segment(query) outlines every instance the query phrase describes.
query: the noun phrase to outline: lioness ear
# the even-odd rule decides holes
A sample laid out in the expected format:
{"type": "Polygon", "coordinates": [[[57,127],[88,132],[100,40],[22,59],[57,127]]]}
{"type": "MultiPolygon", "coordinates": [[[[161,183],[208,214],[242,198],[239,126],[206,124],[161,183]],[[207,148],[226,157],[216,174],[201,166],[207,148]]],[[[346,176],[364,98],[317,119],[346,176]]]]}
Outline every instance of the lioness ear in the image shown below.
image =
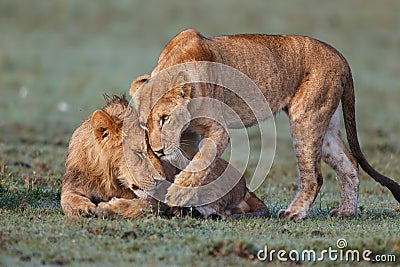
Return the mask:
{"type": "Polygon", "coordinates": [[[133,98],[133,96],[140,87],[146,82],[150,79],[150,75],[146,74],[142,74],[142,75],[138,77],[134,80],[132,82],[130,87],[130,91],[129,93],[133,98]]]}
{"type": "Polygon", "coordinates": [[[187,72],[183,71],[180,71],[172,80],[171,84],[171,88],[179,88],[178,94],[183,98],[186,100],[187,100],[190,98],[191,88],[190,82],[190,78],[187,72]]]}
{"type": "Polygon", "coordinates": [[[115,128],[115,123],[111,117],[105,112],[101,110],[97,110],[92,114],[91,119],[91,123],[95,137],[99,140],[103,140],[106,139],[115,128]]]}

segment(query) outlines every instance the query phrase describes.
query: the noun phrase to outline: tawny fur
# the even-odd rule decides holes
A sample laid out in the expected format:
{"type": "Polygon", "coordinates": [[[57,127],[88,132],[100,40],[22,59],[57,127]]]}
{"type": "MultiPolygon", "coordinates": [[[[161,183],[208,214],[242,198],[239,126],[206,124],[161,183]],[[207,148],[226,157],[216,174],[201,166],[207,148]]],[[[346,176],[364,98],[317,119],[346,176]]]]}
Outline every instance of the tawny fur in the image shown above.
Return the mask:
{"type": "Polygon", "coordinates": [[[144,208],[152,208],[151,201],[136,200],[137,197],[131,189],[139,189],[139,184],[130,173],[128,169],[123,155],[122,138],[122,125],[126,112],[129,107],[128,101],[123,97],[118,97],[114,96],[107,99],[107,105],[101,110],[97,110],[89,117],[83,121],[73,134],[71,138],[67,155],[65,161],[65,166],[66,170],[63,181],[61,199],[61,205],[65,214],[70,217],[82,215],[88,216],[96,214],[118,214],[123,217],[129,217],[141,215],[144,208]],[[120,206],[127,204],[131,209],[121,209],[120,206]],[[125,199],[116,201],[112,198],[116,198],[125,199]],[[107,206],[104,202],[108,202],[107,206]]]}
{"type": "MultiPolygon", "coordinates": [[[[85,119],[72,135],[67,156],[65,162],[66,171],[63,182],[61,197],[61,205],[65,214],[70,217],[95,215],[112,218],[120,217],[127,218],[143,216],[148,210],[153,212],[157,210],[166,211],[170,208],[150,197],[139,198],[142,194],[136,195],[142,183],[152,184],[154,176],[164,175],[164,170],[159,161],[147,147],[144,132],[139,126],[135,112],[124,97],[113,96],[107,99],[107,105],[101,110],[95,111],[89,118],[85,119]],[[143,171],[134,174],[142,177],[133,177],[127,166],[123,151],[123,128],[123,122],[130,122],[129,138],[124,139],[134,153],[141,153],[142,161],[133,161],[137,165],[129,167],[143,171]],[[129,120],[125,119],[127,112],[132,115],[129,120]],[[149,166],[154,166],[157,172],[155,174],[149,166]]],[[[244,178],[241,177],[238,184],[226,195],[217,201],[199,208],[200,213],[206,217],[212,214],[216,214],[224,218],[232,214],[248,213],[265,216],[269,214],[265,205],[254,195],[247,190],[244,178]]],[[[220,158],[215,167],[205,181],[207,183],[215,181],[229,164],[220,158]]],[[[175,175],[174,171],[169,175],[175,175]]]]}
{"type": "MultiPolygon", "coordinates": [[[[343,56],[331,46],[312,38],[300,36],[276,36],[256,34],[245,34],[207,38],[193,30],[185,30],[172,39],[163,50],[156,66],[150,75],[143,75],[132,83],[130,92],[138,106],[140,120],[148,129],[150,146],[154,152],[167,158],[174,158],[179,144],[180,132],[175,129],[183,129],[190,118],[190,113],[187,108],[189,101],[201,97],[217,99],[232,108],[240,117],[246,128],[258,122],[245,102],[227,89],[216,86],[191,84],[189,73],[182,72],[173,74],[170,69],[166,72],[173,78],[168,86],[147,85],[166,69],[182,63],[201,61],[217,62],[233,67],[252,79],[266,99],[273,114],[283,110],[288,114],[292,138],[299,171],[299,190],[294,199],[287,209],[279,211],[278,215],[295,220],[305,217],[322,186],[321,159],[328,163],[336,172],[342,185],[341,199],[339,209],[332,212],[336,215],[347,216],[356,214],[359,186],[358,163],[374,179],[391,190],[396,199],[400,202],[400,185],[374,170],[368,163],[361,152],[356,132],[354,89],[350,67],[343,56]],[[339,115],[333,116],[341,101],[351,153],[344,144],[340,132],[339,115]]],[[[212,141],[203,145],[184,170],[177,175],[174,184],[178,185],[169,189],[167,196],[169,203],[181,202],[186,196],[180,192],[178,186],[197,186],[202,183],[212,167],[214,160],[220,156],[229,142],[229,135],[220,124],[204,119],[196,119],[190,122],[188,129],[212,141]],[[202,169],[203,165],[210,167],[202,169]]]]}

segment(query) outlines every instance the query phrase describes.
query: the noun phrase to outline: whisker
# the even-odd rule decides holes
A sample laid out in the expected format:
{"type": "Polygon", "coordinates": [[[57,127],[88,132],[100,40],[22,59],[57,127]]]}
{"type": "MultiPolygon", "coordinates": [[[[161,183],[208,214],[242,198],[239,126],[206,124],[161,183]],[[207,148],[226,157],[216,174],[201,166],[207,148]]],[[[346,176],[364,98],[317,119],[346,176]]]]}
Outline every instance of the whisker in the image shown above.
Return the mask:
{"type": "Polygon", "coordinates": [[[184,154],[186,153],[179,147],[177,147],[174,152],[175,156],[176,162],[179,166],[179,168],[183,169],[185,166],[189,164],[190,160],[184,154]]]}
{"type": "Polygon", "coordinates": [[[194,144],[196,143],[192,143],[192,144],[188,142],[182,141],[180,143],[181,145],[185,145],[189,146],[194,144]]]}
{"type": "Polygon", "coordinates": [[[189,155],[180,147],[178,147],[178,149],[180,153],[178,153],[182,155],[180,156],[184,156],[187,160],[189,157],[189,155]]]}
{"type": "Polygon", "coordinates": [[[198,143],[198,141],[197,140],[187,139],[181,139],[180,142],[194,143],[198,143]]]}

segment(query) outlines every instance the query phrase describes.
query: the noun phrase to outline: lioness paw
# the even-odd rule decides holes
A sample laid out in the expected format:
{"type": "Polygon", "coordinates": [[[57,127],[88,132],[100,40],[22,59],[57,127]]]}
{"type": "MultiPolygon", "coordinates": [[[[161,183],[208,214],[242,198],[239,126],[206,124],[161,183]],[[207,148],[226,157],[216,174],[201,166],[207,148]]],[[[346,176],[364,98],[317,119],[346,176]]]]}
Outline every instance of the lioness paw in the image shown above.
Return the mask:
{"type": "Polygon", "coordinates": [[[280,209],[282,210],[278,211],[277,216],[279,218],[284,218],[289,219],[293,221],[297,221],[302,219],[306,216],[306,212],[304,211],[292,211],[288,209],[280,209]]]}
{"type": "Polygon", "coordinates": [[[174,206],[185,206],[196,201],[197,200],[193,198],[196,196],[197,189],[194,188],[200,186],[203,182],[205,178],[208,173],[207,169],[205,170],[196,172],[182,171],[175,177],[174,182],[168,189],[165,200],[167,205],[174,206]]]}
{"type": "Polygon", "coordinates": [[[186,171],[182,171],[176,176],[174,180],[174,184],[179,186],[186,187],[193,187],[200,186],[208,174],[209,172],[206,168],[205,170],[194,172],[186,171]]]}
{"type": "Polygon", "coordinates": [[[343,210],[343,211],[339,209],[334,209],[329,212],[329,216],[332,217],[347,218],[352,217],[357,215],[357,212],[355,211],[349,211],[343,210]]]}
{"type": "Polygon", "coordinates": [[[179,186],[172,184],[168,189],[165,200],[166,204],[170,206],[186,206],[189,202],[193,202],[196,200],[192,199],[195,197],[197,189],[193,188],[187,188],[179,186]]]}

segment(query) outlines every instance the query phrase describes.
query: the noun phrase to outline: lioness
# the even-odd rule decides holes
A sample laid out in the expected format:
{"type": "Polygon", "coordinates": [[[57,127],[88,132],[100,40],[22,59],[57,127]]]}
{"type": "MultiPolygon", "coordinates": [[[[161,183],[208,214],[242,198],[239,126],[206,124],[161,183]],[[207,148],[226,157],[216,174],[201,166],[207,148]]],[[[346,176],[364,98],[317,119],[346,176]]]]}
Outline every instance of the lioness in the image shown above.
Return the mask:
{"type": "MultiPolygon", "coordinates": [[[[400,201],[400,185],[372,168],[361,151],[357,135],[355,115],[355,100],[351,70],[344,57],[332,47],[320,41],[308,37],[275,35],[245,34],[207,38],[191,29],[179,33],[166,46],[159,57],[158,64],[150,75],[144,75],[133,81],[131,88],[131,94],[138,105],[141,124],[148,132],[150,147],[158,157],[171,160],[181,157],[178,147],[180,138],[178,129],[187,129],[197,133],[210,142],[205,142],[184,170],[175,177],[174,186],[169,188],[167,197],[168,203],[185,203],[189,197],[180,191],[180,187],[191,187],[200,185],[213,166],[203,167],[205,163],[211,163],[222,154],[229,141],[229,135],[221,124],[206,119],[196,118],[186,125],[193,114],[187,108],[191,100],[203,98],[210,98],[220,101],[233,109],[247,128],[257,122],[251,110],[242,99],[226,88],[213,85],[191,84],[189,72],[172,73],[173,67],[183,63],[204,61],[221,63],[234,68],[248,76],[257,86],[266,99],[273,114],[283,110],[289,117],[291,134],[299,172],[299,190],[289,207],[278,212],[278,216],[297,220],[305,217],[316,197],[322,185],[321,158],[334,169],[341,183],[341,196],[339,208],[332,211],[333,215],[347,216],[356,214],[359,189],[358,163],[374,179],[389,189],[397,200],[400,201]],[[165,69],[173,77],[170,86],[148,85],[165,69]],[[341,100],[347,136],[351,152],[346,147],[341,137],[339,104],[341,100]]],[[[271,115],[265,113],[264,119],[271,115]]]]}
{"type": "MultiPolygon", "coordinates": [[[[102,110],[97,110],[80,124],[71,137],[68,153],[65,162],[66,170],[62,186],[61,205],[65,214],[70,217],[95,215],[112,218],[117,217],[129,218],[143,215],[146,210],[154,211],[158,209],[165,212],[172,212],[167,206],[146,195],[140,186],[153,185],[155,178],[160,179],[165,175],[164,170],[159,161],[147,147],[144,130],[139,127],[136,112],[129,104],[125,96],[106,97],[106,105],[102,110]],[[129,149],[127,158],[125,158],[123,149],[129,149]]],[[[200,214],[205,217],[214,214],[224,218],[232,214],[238,215],[244,213],[249,216],[268,215],[267,207],[252,193],[247,190],[245,181],[243,176],[236,185],[227,195],[215,202],[197,208],[200,214]]],[[[219,159],[215,167],[204,182],[209,183],[217,179],[228,166],[226,161],[219,159]]],[[[232,175],[242,175],[237,171],[232,175]]]]}

